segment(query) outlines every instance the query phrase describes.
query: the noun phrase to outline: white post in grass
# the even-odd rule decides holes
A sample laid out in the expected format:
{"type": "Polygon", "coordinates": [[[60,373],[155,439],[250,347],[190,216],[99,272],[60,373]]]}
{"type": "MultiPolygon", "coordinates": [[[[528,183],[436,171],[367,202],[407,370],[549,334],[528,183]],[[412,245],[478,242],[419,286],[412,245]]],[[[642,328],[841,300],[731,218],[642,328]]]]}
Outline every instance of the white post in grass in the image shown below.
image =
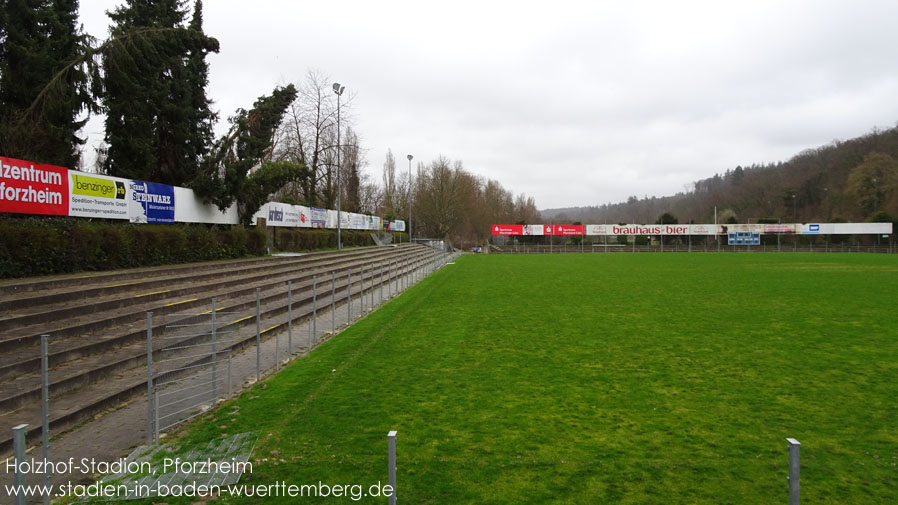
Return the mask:
{"type": "Polygon", "coordinates": [[[396,505],[397,498],[396,491],[396,437],[397,431],[393,430],[388,433],[388,478],[392,493],[390,494],[389,501],[389,505],[396,505]]]}
{"type": "Polygon", "coordinates": [[[788,479],[789,495],[789,505],[800,505],[800,442],[793,438],[787,438],[789,453],[789,475],[788,479]]]}

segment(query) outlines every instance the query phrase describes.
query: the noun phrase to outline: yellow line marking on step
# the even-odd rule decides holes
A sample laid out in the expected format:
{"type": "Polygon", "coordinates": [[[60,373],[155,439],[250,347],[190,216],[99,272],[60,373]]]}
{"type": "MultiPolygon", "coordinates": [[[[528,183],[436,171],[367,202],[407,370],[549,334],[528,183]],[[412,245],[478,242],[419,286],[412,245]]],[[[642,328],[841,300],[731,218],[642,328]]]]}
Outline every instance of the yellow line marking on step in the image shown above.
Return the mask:
{"type": "MultiPolygon", "coordinates": [[[[198,315],[204,315],[209,314],[213,311],[211,309],[204,312],[197,314],[198,315]]],[[[227,307],[220,307],[216,309],[216,313],[217,312],[225,309],[227,307]]]]}
{"type": "Polygon", "coordinates": [[[271,330],[276,328],[277,326],[278,325],[274,325],[260,332],[260,334],[263,333],[265,333],[271,330]]]}
{"type": "Polygon", "coordinates": [[[193,298],[195,299],[191,299],[180,301],[167,304],[164,306],[167,307],[172,306],[180,304],[195,301],[199,299],[197,298],[193,298]]]}
{"type": "Polygon", "coordinates": [[[162,290],[164,291],[160,291],[135,295],[135,297],[141,297],[153,295],[157,294],[161,294],[166,293],[172,291],[170,290],[162,290]]]}
{"type": "Polygon", "coordinates": [[[125,286],[131,285],[138,284],[138,282],[132,282],[128,283],[125,283],[109,285],[104,286],[104,288],[111,288],[125,286]]]}
{"type": "Polygon", "coordinates": [[[233,323],[231,324],[235,324],[251,318],[256,317],[253,315],[251,315],[237,320],[233,323]]]}

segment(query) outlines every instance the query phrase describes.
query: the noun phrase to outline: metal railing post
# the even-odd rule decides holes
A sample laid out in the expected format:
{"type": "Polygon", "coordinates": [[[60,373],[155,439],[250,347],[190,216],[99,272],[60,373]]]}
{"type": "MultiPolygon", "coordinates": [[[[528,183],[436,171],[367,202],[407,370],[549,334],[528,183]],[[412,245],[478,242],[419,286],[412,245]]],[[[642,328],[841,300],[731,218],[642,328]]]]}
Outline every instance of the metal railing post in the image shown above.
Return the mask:
{"type": "Polygon", "coordinates": [[[15,505],[25,505],[27,500],[25,489],[27,482],[27,476],[22,466],[26,463],[26,435],[28,424],[21,424],[12,428],[13,432],[13,440],[15,468],[14,483],[17,490],[15,500],[15,505]]]}
{"type": "Polygon", "coordinates": [[[317,344],[317,277],[313,277],[313,314],[312,329],[314,340],[317,344]]]}
{"type": "Polygon", "coordinates": [[[351,317],[352,297],[352,291],[351,272],[347,269],[347,324],[350,324],[352,319],[351,317]]]}
{"type": "Polygon", "coordinates": [[[258,383],[261,379],[261,342],[260,301],[260,288],[256,288],[256,357],[257,379],[258,383]]]}
{"type": "Polygon", "coordinates": [[[148,397],[147,402],[147,429],[148,445],[152,445],[154,438],[154,429],[153,370],[152,316],[153,312],[147,312],[147,374],[147,391],[148,397]]]}
{"type": "Polygon", "coordinates": [[[292,281],[288,281],[288,306],[287,310],[288,322],[288,361],[292,358],[292,316],[292,281]]]}
{"type": "Polygon", "coordinates": [[[396,437],[397,431],[393,430],[388,433],[388,476],[389,484],[391,487],[392,492],[389,498],[389,505],[395,505],[397,500],[396,483],[396,437]]]}
{"type": "Polygon", "coordinates": [[[788,479],[789,495],[789,505],[800,505],[800,442],[793,438],[787,438],[789,454],[789,475],[788,479]]]}
{"type": "Polygon", "coordinates": [[[232,357],[231,349],[228,352],[227,375],[227,393],[229,399],[232,393],[231,384],[232,357]]]}
{"type": "Polygon", "coordinates": [[[332,271],[332,303],[331,302],[332,308],[332,335],[334,335],[336,330],[335,321],[336,308],[335,301],[336,301],[335,294],[336,294],[335,287],[335,271],[332,271]]]}
{"type": "Polygon", "coordinates": [[[212,388],[213,406],[217,398],[218,389],[217,386],[217,343],[216,320],[216,313],[217,309],[215,296],[212,299],[212,310],[210,318],[211,319],[212,357],[212,388]]]}
{"type": "MultiPolygon", "coordinates": [[[[42,455],[46,468],[43,481],[45,488],[49,489],[51,472],[49,462],[49,388],[48,341],[49,335],[45,334],[41,336],[41,364],[42,386],[41,390],[42,398],[42,455]]],[[[46,494],[42,496],[43,504],[49,505],[50,501],[50,494],[46,494]]]]}
{"type": "Polygon", "coordinates": [[[159,402],[158,391],[154,391],[154,396],[153,394],[154,404],[154,429],[154,443],[158,443],[161,429],[160,426],[160,421],[159,402]]]}

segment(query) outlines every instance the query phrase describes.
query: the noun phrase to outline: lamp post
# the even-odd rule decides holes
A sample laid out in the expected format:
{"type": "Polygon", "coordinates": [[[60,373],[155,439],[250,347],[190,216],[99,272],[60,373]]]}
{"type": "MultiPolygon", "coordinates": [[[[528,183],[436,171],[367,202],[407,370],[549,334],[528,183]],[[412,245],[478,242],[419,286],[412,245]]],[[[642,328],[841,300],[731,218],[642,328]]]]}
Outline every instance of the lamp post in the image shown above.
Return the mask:
{"type": "Polygon", "coordinates": [[[337,167],[336,171],[337,183],[337,209],[338,213],[337,232],[337,242],[338,250],[342,250],[341,231],[341,181],[340,174],[341,164],[340,125],[340,98],[346,87],[334,82],[333,86],[333,90],[337,96],[337,129],[337,167]]]}
{"type": "Polygon", "coordinates": [[[408,194],[409,216],[408,228],[409,238],[409,242],[413,241],[412,240],[412,230],[411,226],[412,212],[412,202],[411,197],[412,183],[412,179],[411,162],[414,156],[408,153],[407,157],[409,164],[409,183],[408,194]]]}

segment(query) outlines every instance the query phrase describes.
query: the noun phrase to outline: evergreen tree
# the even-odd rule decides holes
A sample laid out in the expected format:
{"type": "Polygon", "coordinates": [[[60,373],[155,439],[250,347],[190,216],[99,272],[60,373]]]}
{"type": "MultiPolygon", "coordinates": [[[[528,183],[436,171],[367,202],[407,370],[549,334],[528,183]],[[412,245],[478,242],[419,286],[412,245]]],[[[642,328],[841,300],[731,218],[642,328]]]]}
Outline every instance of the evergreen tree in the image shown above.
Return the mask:
{"type": "Polygon", "coordinates": [[[109,45],[103,54],[104,80],[103,99],[107,114],[106,127],[106,141],[109,146],[106,161],[107,172],[114,175],[175,185],[183,185],[195,177],[200,159],[208,150],[212,135],[212,123],[216,117],[205,94],[208,68],[204,59],[209,52],[218,52],[218,41],[202,31],[202,3],[197,2],[189,27],[182,26],[187,16],[183,0],[128,0],[125,5],[108,14],[114,23],[110,36],[119,43],[109,45]]]}
{"type": "Polygon", "coordinates": [[[190,186],[207,202],[215,203],[222,211],[236,202],[241,223],[249,224],[253,215],[276,192],[286,185],[309,175],[306,167],[298,163],[284,161],[278,162],[271,161],[273,138],[286,110],[296,98],[297,90],[292,84],[283,88],[277,87],[270,96],[261,96],[253,105],[252,110],[239,109],[235,115],[229,119],[232,125],[228,133],[218,141],[202,165],[202,169],[190,186]]]}
{"type": "Polygon", "coordinates": [[[76,135],[87,120],[80,115],[87,109],[94,110],[95,106],[88,88],[88,78],[84,64],[77,64],[88,50],[88,37],[80,32],[78,25],[78,0],[0,0],[0,117],[4,118],[0,126],[0,149],[3,155],[73,168],[78,164],[80,146],[85,142],[76,135]]]}

